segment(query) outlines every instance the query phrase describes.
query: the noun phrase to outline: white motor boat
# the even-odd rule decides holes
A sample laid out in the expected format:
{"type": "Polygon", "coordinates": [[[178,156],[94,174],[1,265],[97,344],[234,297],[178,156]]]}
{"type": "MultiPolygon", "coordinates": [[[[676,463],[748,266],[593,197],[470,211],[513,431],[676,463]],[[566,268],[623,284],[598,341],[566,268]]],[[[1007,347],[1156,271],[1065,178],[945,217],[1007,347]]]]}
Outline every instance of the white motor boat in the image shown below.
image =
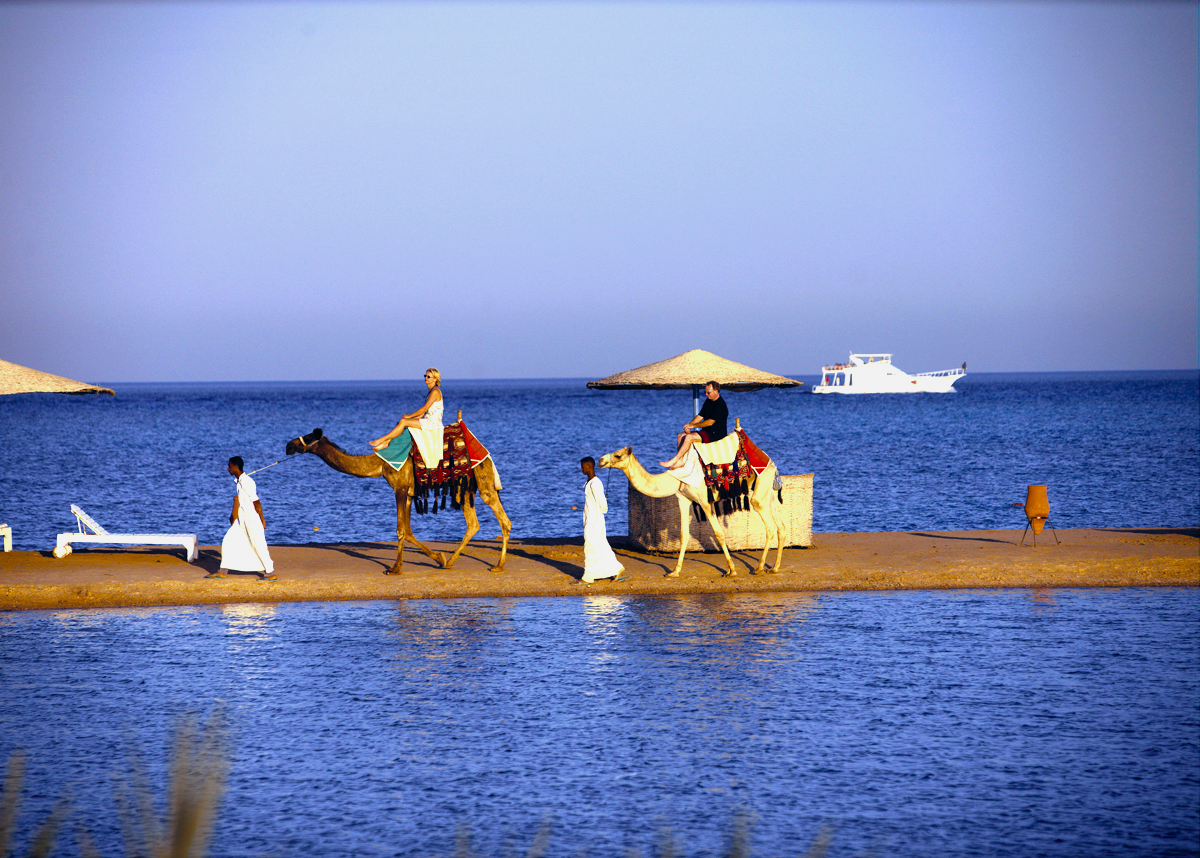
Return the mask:
{"type": "Polygon", "coordinates": [[[823,366],[821,381],[811,389],[813,393],[834,393],[857,394],[883,393],[954,392],[954,383],[966,373],[966,362],[959,368],[911,375],[894,366],[891,354],[857,354],[851,353],[847,362],[823,366]]]}

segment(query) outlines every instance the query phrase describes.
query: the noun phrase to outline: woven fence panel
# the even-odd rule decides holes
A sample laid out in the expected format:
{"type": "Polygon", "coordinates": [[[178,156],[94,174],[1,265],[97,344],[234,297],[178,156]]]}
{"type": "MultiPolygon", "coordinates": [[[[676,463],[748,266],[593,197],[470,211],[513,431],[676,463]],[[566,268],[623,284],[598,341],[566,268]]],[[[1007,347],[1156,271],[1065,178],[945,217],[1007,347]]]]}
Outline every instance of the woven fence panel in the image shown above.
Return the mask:
{"type": "MultiPolygon", "coordinates": [[[[680,516],[678,500],[674,497],[656,498],[643,495],[630,486],[628,496],[629,540],[643,550],[663,552],[678,552],[680,547],[680,516]]],[[[812,474],[782,476],[784,516],[788,524],[787,547],[810,546],[812,541],[812,474]]],[[[762,550],[766,541],[766,531],[757,514],[750,509],[720,517],[730,551],[747,550],[762,550]]],[[[720,549],[709,521],[696,522],[689,505],[687,510],[690,533],[687,551],[719,552],[720,549]]]]}

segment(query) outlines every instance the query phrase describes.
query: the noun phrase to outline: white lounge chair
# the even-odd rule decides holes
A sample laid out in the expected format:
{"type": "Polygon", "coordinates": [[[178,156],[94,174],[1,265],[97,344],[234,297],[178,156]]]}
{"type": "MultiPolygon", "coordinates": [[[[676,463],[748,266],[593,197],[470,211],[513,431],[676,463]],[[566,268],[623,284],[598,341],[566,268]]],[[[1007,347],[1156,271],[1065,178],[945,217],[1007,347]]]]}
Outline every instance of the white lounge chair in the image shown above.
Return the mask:
{"type": "Polygon", "coordinates": [[[6,553],[11,551],[12,527],[6,524],[0,524],[0,534],[3,538],[3,549],[6,553]]]}
{"type": "Polygon", "coordinates": [[[71,543],[133,544],[138,545],[180,545],[187,551],[187,562],[194,562],[198,555],[196,534],[113,534],[108,532],[86,513],[72,503],[71,510],[77,518],[79,533],[58,533],[56,548],[52,551],[54,556],[60,559],[72,553],[71,543]],[[89,533],[84,531],[85,526],[93,532],[89,533]]]}

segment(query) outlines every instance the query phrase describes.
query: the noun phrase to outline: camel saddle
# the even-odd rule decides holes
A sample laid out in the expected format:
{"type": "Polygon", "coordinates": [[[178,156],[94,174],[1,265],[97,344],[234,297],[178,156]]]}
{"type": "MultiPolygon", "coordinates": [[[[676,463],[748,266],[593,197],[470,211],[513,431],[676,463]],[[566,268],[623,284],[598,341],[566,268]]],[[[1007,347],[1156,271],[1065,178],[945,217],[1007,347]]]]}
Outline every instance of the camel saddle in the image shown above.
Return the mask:
{"type": "Polygon", "coordinates": [[[749,508],[748,498],[751,484],[751,475],[758,476],[770,464],[770,460],[748,437],[744,430],[739,429],[719,441],[695,445],[702,464],[709,502],[722,514],[749,508]]]}
{"type": "Polygon", "coordinates": [[[414,510],[420,514],[446,509],[447,500],[456,511],[465,503],[473,505],[477,486],[474,476],[474,467],[487,459],[490,454],[469,431],[464,423],[460,421],[443,427],[442,459],[430,467],[424,460],[416,443],[412,448],[415,483],[414,510]],[[429,504],[432,497],[432,510],[429,504]]]}

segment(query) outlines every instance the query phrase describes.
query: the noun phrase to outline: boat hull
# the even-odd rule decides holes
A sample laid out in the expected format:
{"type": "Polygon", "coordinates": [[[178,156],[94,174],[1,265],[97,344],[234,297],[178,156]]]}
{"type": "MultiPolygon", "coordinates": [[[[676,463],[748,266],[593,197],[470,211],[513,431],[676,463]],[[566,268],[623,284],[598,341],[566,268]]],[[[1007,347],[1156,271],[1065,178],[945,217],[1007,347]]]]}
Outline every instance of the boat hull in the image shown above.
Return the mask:
{"type": "Polygon", "coordinates": [[[828,385],[814,385],[811,389],[811,393],[832,394],[916,393],[946,393],[955,392],[954,383],[963,376],[961,374],[951,377],[910,377],[902,382],[891,379],[881,380],[880,384],[828,385]]]}

